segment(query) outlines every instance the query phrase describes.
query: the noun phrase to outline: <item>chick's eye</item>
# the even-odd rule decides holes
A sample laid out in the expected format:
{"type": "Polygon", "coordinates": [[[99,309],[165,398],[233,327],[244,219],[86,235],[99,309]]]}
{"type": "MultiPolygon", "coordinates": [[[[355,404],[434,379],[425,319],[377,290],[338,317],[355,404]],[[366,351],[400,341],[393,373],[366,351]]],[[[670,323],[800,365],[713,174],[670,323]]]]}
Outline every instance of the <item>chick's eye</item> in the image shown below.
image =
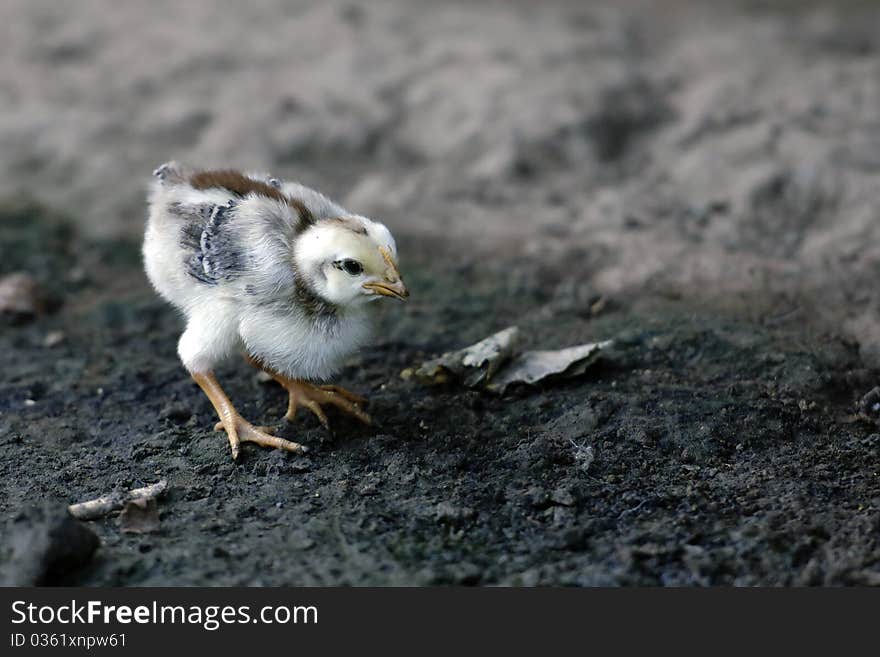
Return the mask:
{"type": "Polygon", "coordinates": [[[341,262],[341,266],[344,271],[348,274],[353,276],[361,274],[363,271],[363,267],[361,263],[355,260],[351,259],[346,259],[341,262]]]}

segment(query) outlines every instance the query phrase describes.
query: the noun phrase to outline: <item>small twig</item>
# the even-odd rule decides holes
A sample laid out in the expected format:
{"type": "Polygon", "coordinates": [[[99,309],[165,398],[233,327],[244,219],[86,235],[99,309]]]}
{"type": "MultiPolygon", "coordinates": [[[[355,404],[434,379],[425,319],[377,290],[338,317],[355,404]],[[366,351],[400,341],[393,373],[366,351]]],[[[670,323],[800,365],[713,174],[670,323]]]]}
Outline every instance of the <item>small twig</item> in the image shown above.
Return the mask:
{"type": "Polygon", "coordinates": [[[776,315],[766,315],[761,318],[762,324],[769,326],[773,326],[784,322],[792,317],[802,310],[802,305],[796,305],[776,315]]]}
{"type": "Polygon", "coordinates": [[[91,500],[71,505],[67,508],[72,516],[82,520],[89,520],[99,518],[123,507],[128,502],[154,499],[163,493],[167,487],[167,480],[163,479],[156,483],[140,488],[134,489],[125,493],[121,492],[114,493],[91,500]]]}
{"type": "Polygon", "coordinates": [[[649,501],[647,497],[646,499],[642,500],[639,504],[632,508],[626,509],[619,514],[617,518],[622,518],[628,514],[636,512],[642,508],[648,501],[649,501]]]}

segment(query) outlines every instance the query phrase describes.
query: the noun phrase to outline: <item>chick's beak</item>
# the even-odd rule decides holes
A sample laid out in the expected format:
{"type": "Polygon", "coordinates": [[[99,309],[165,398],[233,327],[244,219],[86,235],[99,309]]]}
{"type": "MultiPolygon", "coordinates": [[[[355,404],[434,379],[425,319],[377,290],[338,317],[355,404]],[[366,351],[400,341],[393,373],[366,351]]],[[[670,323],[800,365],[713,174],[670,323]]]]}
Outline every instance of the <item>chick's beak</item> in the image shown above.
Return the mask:
{"type": "Polygon", "coordinates": [[[407,299],[409,295],[408,290],[403,281],[397,266],[388,250],[380,246],[380,252],[387,266],[385,271],[384,280],[365,283],[363,287],[377,294],[394,298],[403,301],[407,299]]]}
{"type": "Polygon", "coordinates": [[[409,295],[408,290],[402,280],[399,279],[394,282],[368,282],[363,285],[364,288],[372,291],[376,294],[392,297],[402,301],[407,299],[409,295]]]}

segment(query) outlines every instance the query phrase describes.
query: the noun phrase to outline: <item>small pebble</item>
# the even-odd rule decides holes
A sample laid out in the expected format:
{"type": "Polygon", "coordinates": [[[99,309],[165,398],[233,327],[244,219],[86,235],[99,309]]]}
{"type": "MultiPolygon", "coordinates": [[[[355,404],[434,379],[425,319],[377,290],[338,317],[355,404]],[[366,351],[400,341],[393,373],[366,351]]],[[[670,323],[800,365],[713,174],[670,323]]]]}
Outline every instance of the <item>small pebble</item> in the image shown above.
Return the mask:
{"type": "Polygon", "coordinates": [[[44,314],[47,308],[46,296],[43,290],[33,277],[23,272],[16,272],[0,278],[0,314],[9,315],[19,319],[28,319],[44,314]]]}
{"type": "Polygon", "coordinates": [[[43,344],[45,347],[50,348],[56,346],[60,344],[64,341],[66,337],[64,331],[52,331],[47,333],[44,339],[43,344]]]}

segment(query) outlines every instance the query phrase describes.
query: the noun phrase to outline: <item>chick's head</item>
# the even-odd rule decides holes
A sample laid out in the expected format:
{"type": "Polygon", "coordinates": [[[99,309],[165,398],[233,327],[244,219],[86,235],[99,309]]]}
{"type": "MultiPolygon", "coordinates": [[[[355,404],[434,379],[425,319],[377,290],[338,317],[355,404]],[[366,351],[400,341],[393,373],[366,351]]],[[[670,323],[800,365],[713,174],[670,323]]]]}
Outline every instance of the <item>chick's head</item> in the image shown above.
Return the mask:
{"type": "Polygon", "coordinates": [[[297,242],[294,255],[298,270],[317,294],[328,302],[342,306],[361,304],[384,297],[405,300],[409,294],[398,269],[396,244],[389,230],[383,224],[358,216],[324,221],[308,229],[297,242]]]}

